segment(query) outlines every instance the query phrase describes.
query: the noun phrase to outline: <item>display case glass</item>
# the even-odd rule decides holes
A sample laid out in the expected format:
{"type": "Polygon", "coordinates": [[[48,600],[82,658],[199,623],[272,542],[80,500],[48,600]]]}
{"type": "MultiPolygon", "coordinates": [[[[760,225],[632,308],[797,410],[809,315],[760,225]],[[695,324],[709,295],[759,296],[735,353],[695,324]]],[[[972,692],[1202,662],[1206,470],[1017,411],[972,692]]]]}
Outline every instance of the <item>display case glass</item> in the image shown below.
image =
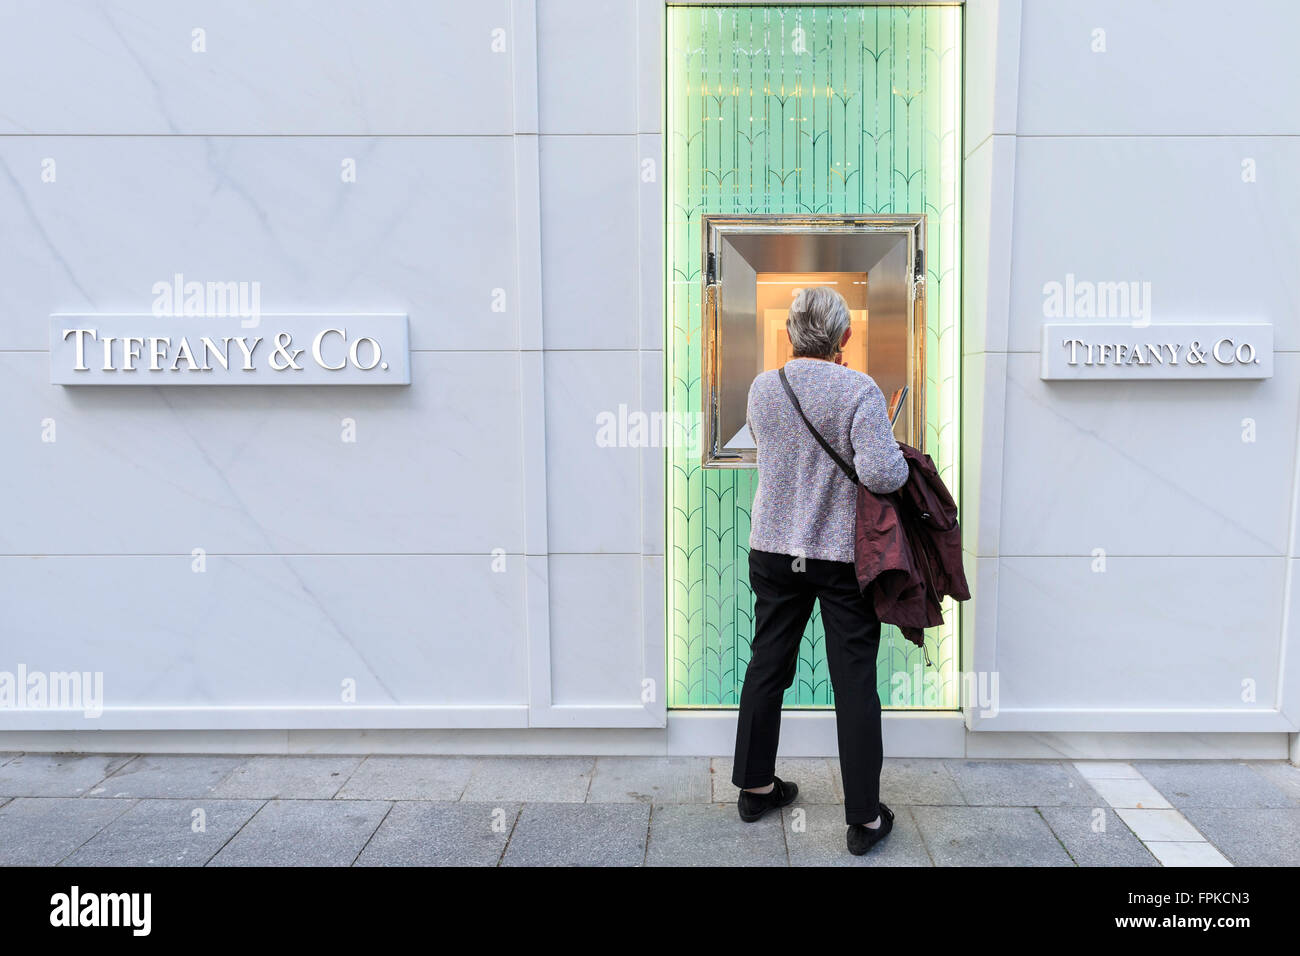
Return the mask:
{"type": "MultiPolygon", "coordinates": [[[[713,384],[705,383],[705,292],[711,293],[702,219],[713,216],[756,224],[755,217],[801,218],[824,228],[826,215],[861,220],[924,214],[920,242],[925,280],[913,302],[924,307],[923,384],[914,364],[899,426],[933,459],[943,480],[960,500],[961,293],[962,9],[959,5],[696,5],[668,7],[666,14],[665,157],[665,381],[667,418],[678,425],[666,454],[666,603],[670,708],[735,707],[752,647],[754,602],[747,574],[750,512],[759,474],[736,441],[749,380],[781,355],[780,326],[768,333],[767,317],[798,282],[845,272],[868,289],[866,356],[859,356],[889,398],[895,390],[880,343],[871,342],[882,308],[869,300],[880,263],[853,257],[843,266],[822,258],[793,265],[753,258],[753,302],[737,314],[741,355],[730,353],[728,330],[722,328],[721,374],[713,384]],[[712,453],[700,415],[718,402],[717,447],[712,453]]],[[[882,631],[877,673],[880,701],[887,708],[955,708],[959,697],[961,651],[957,607],[945,601],[945,625],[925,632],[930,668],[923,653],[887,624],[882,631]]],[[[787,707],[829,707],[834,701],[819,610],[814,612],[800,648],[795,677],[783,700],[787,707]]],[[[731,295],[724,287],[720,301],[730,310],[731,295]]]]}
{"type": "Polygon", "coordinates": [[[895,420],[895,437],[917,448],[924,446],[925,398],[924,215],[901,214],[880,216],[705,215],[702,219],[703,280],[702,419],[704,427],[702,461],[703,467],[753,467],[756,452],[745,421],[748,390],[758,372],[779,367],[793,356],[786,325],[790,303],[802,288],[827,285],[844,296],[851,314],[851,334],[843,355],[844,364],[870,375],[888,398],[904,403],[895,420]]]}

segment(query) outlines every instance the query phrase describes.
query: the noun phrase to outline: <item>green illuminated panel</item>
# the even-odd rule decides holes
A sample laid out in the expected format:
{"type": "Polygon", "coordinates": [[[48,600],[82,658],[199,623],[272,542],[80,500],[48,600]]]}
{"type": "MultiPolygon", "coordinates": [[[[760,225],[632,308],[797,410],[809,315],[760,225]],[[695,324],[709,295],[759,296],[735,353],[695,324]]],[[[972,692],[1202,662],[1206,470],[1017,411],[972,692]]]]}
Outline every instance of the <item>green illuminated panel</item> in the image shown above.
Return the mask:
{"type": "MultiPolygon", "coordinates": [[[[700,216],[711,213],[925,213],[928,217],[925,449],[935,460],[946,483],[957,494],[959,380],[961,9],[954,6],[764,7],[670,7],[667,12],[667,211],[666,364],[668,408],[674,422],[697,418],[701,405],[701,337],[700,216]]],[[[747,581],[749,514],[758,474],[752,469],[701,469],[698,448],[682,444],[668,450],[669,707],[735,707],[751,643],[753,599],[747,581]]],[[[897,707],[957,707],[958,632],[955,607],[947,604],[944,626],[927,631],[927,647],[936,667],[925,667],[921,652],[891,627],[884,628],[878,669],[881,704],[897,707]]],[[[834,704],[818,612],[804,636],[795,683],[786,694],[786,706],[820,707],[834,704]]]]}

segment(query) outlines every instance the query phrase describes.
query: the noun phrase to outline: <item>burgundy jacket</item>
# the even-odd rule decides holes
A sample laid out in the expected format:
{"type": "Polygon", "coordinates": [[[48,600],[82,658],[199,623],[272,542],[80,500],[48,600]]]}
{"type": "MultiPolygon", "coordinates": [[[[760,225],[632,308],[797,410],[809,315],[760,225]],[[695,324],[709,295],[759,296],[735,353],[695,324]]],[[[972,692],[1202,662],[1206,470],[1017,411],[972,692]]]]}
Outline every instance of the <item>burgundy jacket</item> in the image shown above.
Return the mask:
{"type": "Polygon", "coordinates": [[[909,465],[909,478],[900,490],[880,496],[859,485],[856,508],[855,565],[859,586],[870,593],[880,621],[898,626],[907,640],[924,648],[923,629],[944,623],[940,605],[946,595],[962,601],[970,598],[962,561],[961,535],[956,506],[930,457],[909,445],[898,443],[909,465]]]}

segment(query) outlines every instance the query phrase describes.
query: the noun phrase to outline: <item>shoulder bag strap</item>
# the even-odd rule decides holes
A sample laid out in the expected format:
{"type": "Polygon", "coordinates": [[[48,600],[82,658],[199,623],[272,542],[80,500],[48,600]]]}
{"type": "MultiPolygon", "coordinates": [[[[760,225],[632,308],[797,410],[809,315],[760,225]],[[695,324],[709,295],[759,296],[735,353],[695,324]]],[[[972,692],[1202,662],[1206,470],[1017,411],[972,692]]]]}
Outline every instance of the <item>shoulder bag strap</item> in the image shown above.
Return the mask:
{"type": "Polygon", "coordinates": [[[794,407],[813,436],[821,446],[855,485],[859,483],[857,474],[831,446],[811,423],[803,411],[802,407],[789,382],[783,367],[779,371],[779,376],[784,389],[794,407]]]}

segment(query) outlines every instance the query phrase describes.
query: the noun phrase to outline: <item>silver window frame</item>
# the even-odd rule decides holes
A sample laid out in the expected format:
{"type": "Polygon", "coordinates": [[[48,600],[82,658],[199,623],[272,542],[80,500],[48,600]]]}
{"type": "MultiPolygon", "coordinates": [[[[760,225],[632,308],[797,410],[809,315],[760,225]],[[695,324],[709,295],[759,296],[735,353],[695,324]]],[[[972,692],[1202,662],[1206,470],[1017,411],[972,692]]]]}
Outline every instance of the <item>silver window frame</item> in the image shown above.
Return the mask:
{"type": "Polygon", "coordinates": [[[925,264],[926,214],[849,215],[831,214],[761,214],[745,215],[711,214],[701,216],[702,325],[702,468],[756,468],[755,449],[727,450],[720,447],[718,400],[721,362],[720,322],[722,286],[720,244],[728,235],[809,233],[828,234],[866,231],[904,234],[908,242],[908,306],[911,318],[908,327],[908,408],[899,421],[906,421],[905,441],[923,452],[925,428],[925,264]]]}

